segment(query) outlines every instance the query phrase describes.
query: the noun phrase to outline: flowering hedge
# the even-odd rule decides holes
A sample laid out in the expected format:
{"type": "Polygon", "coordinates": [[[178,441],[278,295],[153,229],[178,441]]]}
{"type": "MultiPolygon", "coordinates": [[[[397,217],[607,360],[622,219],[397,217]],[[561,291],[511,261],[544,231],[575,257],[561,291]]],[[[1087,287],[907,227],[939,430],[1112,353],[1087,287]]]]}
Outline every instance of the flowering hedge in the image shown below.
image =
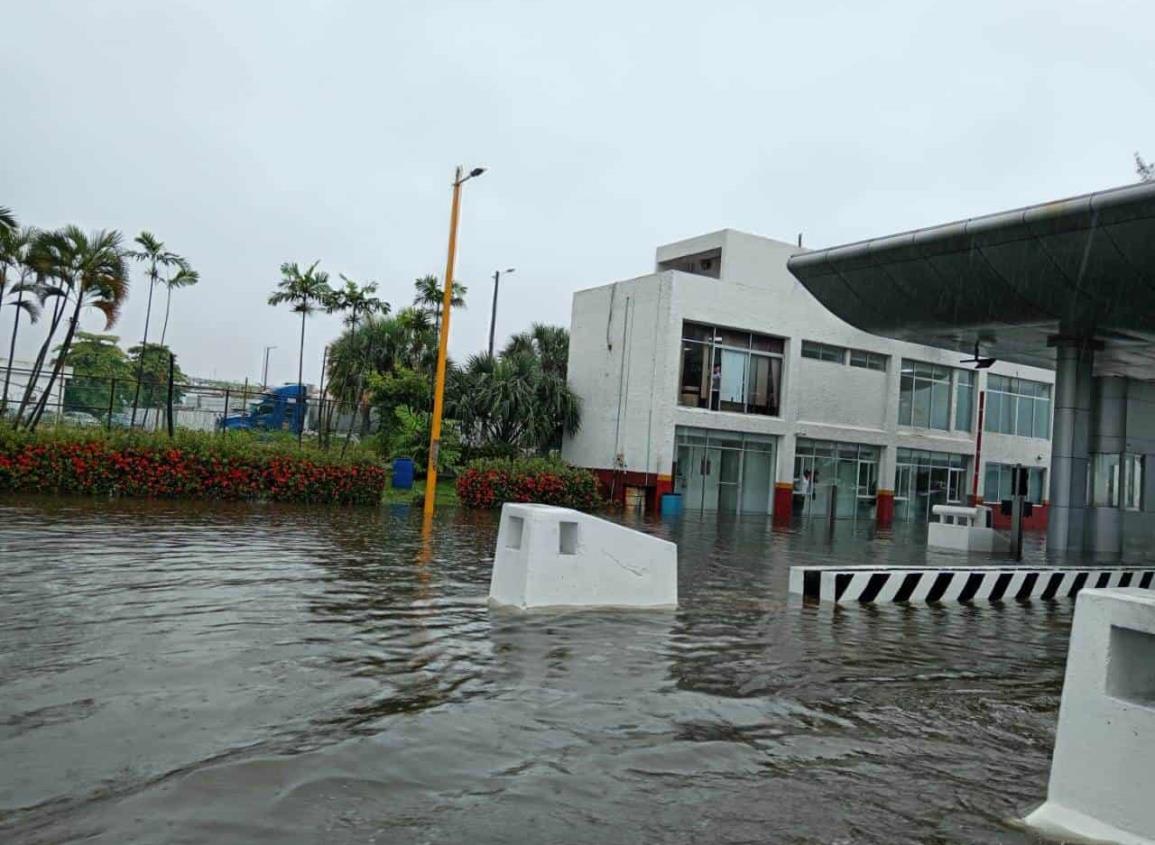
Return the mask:
{"type": "Polygon", "coordinates": [[[161,498],[253,499],[297,502],[354,504],[380,502],[387,474],[379,464],[363,457],[343,461],[319,451],[302,451],[282,443],[264,443],[247,432],[216,435],[180,431],[175,439],[149,434],[64,431],[29,434],[2,428],[0,432],[0,491],[49,492],[161,498]]]}
{"type": "Polygon", "coordinates": [[[485,459],[472,461],[457,477],[456,486],[459,501],[465,506],[475,508],[495,508],[506,502],[534,502],[586,510],[594,509],[601,505],[595,476],[587,470],[572,467],[562,462],[543,459],[485,459]]]}

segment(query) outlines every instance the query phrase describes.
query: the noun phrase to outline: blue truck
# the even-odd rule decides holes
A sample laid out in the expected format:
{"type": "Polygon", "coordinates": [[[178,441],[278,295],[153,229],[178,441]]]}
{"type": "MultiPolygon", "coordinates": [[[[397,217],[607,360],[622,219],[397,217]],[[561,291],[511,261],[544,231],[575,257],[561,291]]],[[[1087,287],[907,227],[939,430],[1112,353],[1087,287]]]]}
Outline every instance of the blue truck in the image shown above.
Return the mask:
{"type": "Polygon", "coordinates": [[[218,423],[219,429],[230,430],[287,431],[296,434],[300,433],[305,422],[307,409],[307,386],[298,386],[296,383],[274,388],[260,395],[245,413],[224,416],[218,423]]]}

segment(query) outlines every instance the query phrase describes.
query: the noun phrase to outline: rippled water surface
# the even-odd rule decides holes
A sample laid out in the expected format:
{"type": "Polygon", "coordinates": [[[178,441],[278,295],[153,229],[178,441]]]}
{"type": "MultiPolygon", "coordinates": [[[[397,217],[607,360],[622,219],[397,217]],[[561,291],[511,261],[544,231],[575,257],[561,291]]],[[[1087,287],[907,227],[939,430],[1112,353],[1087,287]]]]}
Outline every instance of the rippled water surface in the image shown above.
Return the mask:
{"type": "Polygon", "coordinates": [[[924,561],[927,553],[903,534],[878,539],[843,525],[832,542],[820,529],[775,535],[761,519],[718,523],[714,518],[641,526],[679,542],[681,606],[676,612],[515,614],[491,611],[485,603],[496,522],[494,515],[446,511],[423,543],[418,514],[402,509],[298,509],[267,506],[0,499],[0,840],[14,842],[348,843],[373,842],[965,843],[1029,841],[1009,822],[1043,799],[1072,612],[1070,602],[940,607],[806,608],[786,598],[790,563],[873,560],[924,561]]]}

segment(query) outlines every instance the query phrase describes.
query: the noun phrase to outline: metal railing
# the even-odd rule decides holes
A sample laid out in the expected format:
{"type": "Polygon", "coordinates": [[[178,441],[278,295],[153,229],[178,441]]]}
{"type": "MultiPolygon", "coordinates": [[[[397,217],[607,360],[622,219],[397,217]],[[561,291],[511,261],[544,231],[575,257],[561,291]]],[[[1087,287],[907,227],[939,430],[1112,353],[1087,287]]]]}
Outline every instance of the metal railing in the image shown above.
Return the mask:
{"type": "MultiPolygon", "coordinates": [[[[51,375],[46,369],[38,374],[25,367],[12,367],[10,376],[5,365],[0,364],[0,423],[28,427],[41,406],[35,428],[60,427],[119,429],[175,434],[176,429],[219,433],[240,422],[240,426],[266,430],[279,402],[282,408],[280,419],[289,424],[274,427],[296,431],[292,422],[297,411],[294,397],[287,398],[273,387],[248,383],[212,383],[175,379],[172,365],[166,378],[142,378],[139,383],[135,377],[112,377],[68,370],[52,384],[50,395],[41,403],[51,375]]],[[[364,404],[327,397],[306,396],[303,432],[328,444],[360,439],[372,429],[372,418],[364,404]]]]}

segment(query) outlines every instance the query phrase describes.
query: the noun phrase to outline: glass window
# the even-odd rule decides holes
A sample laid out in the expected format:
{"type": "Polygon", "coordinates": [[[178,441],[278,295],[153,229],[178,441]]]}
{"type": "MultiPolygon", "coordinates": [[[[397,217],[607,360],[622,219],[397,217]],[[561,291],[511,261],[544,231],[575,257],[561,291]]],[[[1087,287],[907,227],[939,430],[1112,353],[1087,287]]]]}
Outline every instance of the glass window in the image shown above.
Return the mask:
{"type": "Polygon", "coordinates": [[[1137,511],[1142,510],[1143,469],[1144,461],[1144,455],[1129,454],[1124,456],[1124,484],[1123,507],[1128,510],[1137,511]]]}
{"type": "Polygon", "coordinates": [[[801,351],[802,357],[845,364],[846,348],[803,340],[801,351]]]}
{"type": "Polygon", "coordinates": [[[1027,500],[1038,505],[1043,502],[1045,497],[1044,488],[1045,474],[1046,470],[1039,468],[1031,468],[1028,472],[1028,483],[1027,500]]]}
{"type": "Polygon", "coordinates": [[[784,342],[779,338],[686,322],[683,326],[681,371],[678,401],[680,405],[740,413],[750,413],[773,416],[779,413],[781,394],[782,356],[778,354],[751,350],[781,350],[784,342]]]}
{"type": "Polygon", "coordinates": [[[749,359],[747,394],[749,407],[747,412],[765,415],[775,415],[778,407],[777,387],[781,380],[782,359],[765,355],[752,354],[749,359]]]}
{"type": "Polygon", "coordinates": [[[1092,454],[1091,469],[1091,505],[1099,507],[1118,507],[1120,490],[1120,454],[1092,454]]]}
{"type": "Polygon", "coordinates": [[[707,343],[712,343],[714,338],[714,327],[687,322],[683,323],[683,339],[707,343]]]}
{"type": "MultiPolygon", "coordinates": [[[[1049,439],[1050,435],[1050,400],[1048,396],[1044,398],[1038,398],[1034,401],[1033,430],[1033,436],[1042,439],[1049,439]]],[[[1039,387],[1046,387],[1044,384],[1039,387]]]]}
{"type": "Polygon", "coordinates": [[[710,368],[709,363],[711,348],[705,344],[687,341],[683,341],[682,348],[681,380],[679,404],[706,408],[710,397],[710,368]]]}
{"type": "Polygon", "coordinates": [[[758,334],[751,334],[751,350],[756,351],[781,355],[784,351],[784,343],[782,339],[758,334]]]}
{"type": "Polygon", "coordinates": [[[914,427],[928,428],[931,420],[932,392],[932,382],[917,379],[914,381],[913,412],[911,423],[914,427]]]}
{"type": "Polygon", "coordinates": [[[887,368],[887,356],[880,354],[862,350],[850,350],[849,355],[849,362],[850,366],[870,369],[884,372],[887,368]]]}
{"type": "Polygon", "coordinates": [[[988,463],[985,470],[984,477],[983,496],[984,500],[989,502],[1001,499],[999,492],[999,482],[1000,478],[999,469],[999,465],[988,463]]]}
{"type": "Polygon", "coordinates": [[[896,505],[896,514],[903,518],[929,520],[933,505],[961,501],[965,496],[967,480],[966,468],[969,459],[965,455],[899,448],[896,454],[896,472],[895,479],[896,501],[901,497],[907,501],[900,510],[896,505]]]}
{"type": "Polygon", "coordinates": [[[987,382],[988,386],[984,429],[991,432],[1046,439],[1050,432],[1050,384],[990,375],[987,382]]]}
{"type": "Polygon", "coordinates": [[[749,349],[751,337],[750,333],[732,329],[724,328],[716,328],[716,343],[726,346],[738,349],[749,349]]]}
{"type": "MultiPolygon", "coordinates": [[[[1008,464],[987,463],[984,474],[983,500],[987,502],[997,502],[1011,499],[1013,492],[1013,466],[1008,464]]],[[[1046,469],[1039,467],[1027,467],[1027,501],[1036,504],[1041,504],[1045,501],[1046,491],[1046,469]]]]}
{"type": "Polygon", "coordinates": [[[966,370],[956,370],[956,381],[955,420],[954,429],[961,431],[971,431],[973,426],[974,400],[974,373],[966,370]]]}
{"type": "Polygon", "coordinates": [[[951,390],[951,369],[903,359],[900,381],[899,412],[899,425],[946,430],[950,428],[951,390]]]}
{"type": "Polygon", "coordinates": [[[945,430],[949,429],[950,403],[950,382],[936,382],[932,383],[931,401],[930,428],[934,429],[945,430]]]}

